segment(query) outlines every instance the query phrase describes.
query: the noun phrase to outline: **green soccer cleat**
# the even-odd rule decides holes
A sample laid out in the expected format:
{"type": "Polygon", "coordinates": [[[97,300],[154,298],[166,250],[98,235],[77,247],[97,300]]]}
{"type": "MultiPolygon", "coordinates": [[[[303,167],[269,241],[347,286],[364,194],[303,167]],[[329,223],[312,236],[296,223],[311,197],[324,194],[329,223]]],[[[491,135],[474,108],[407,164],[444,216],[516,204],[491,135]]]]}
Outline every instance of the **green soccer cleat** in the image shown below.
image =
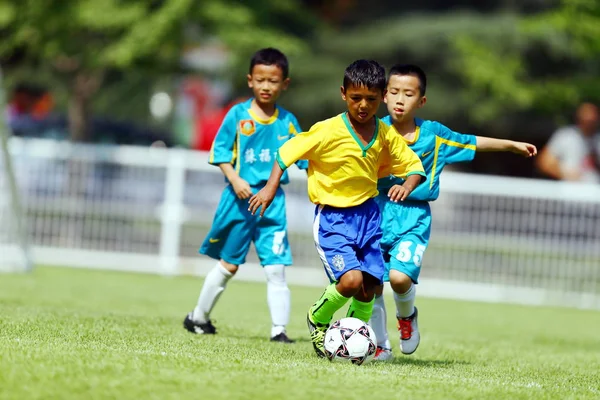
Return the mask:
{"type": "Polygon", "coordinates": [[[321,324],[313,322],[311,319],[310,310],[307,315],[307,323],[312,343],[316,354],[319,357],[326,358],[325,352],[324,345],[325,334],[330,325],[321,324]]]}

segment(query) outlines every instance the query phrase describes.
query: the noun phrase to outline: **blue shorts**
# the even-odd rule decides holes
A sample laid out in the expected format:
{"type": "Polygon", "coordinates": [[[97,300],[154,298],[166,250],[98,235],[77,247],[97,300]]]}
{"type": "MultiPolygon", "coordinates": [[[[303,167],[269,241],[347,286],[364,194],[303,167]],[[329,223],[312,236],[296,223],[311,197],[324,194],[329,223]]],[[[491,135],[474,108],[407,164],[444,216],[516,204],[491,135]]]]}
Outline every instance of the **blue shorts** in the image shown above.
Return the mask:
{"type": "Polygon", "coordinates": [[[337,282],[347,272],[351,270],[359,270],[370,274],[381,282],[385,271],[384,262],[380,247],[381,233],[380,225],[381,215],[379,208],[373,199],[369,199],[363,204],[348,208],[338,208],[320,205],[316,207],[313,228],[313,233],[316,247],[325,269],[326,274],[331,282],[337,282]]]}
{"type": "MultiPolygon", "coordinates": [[[[269,265],[282,264],[287,266],[292,264],[292,255],[287,236],[287,223],[284,191],[279,187],[273,201],[261,219],[258,215],[252,215],[248,210],[248,199],[239,199],[229,184],[224,190],[209,232],[201,247],[199,252],[215,259],[222,259],[227,262],[236,265],[244,264],[252,241],[253,242],[261,265],[269,265]]],[[[260,188],[253,188],[251,192],[256,193],[260,188]]]]}
{"type": "Polygon", "coordinates": [[[385,281],[389,281],[389,270],[393,269],[408,275],[414,283],[418,283],[424,253],[429,243],[431,228],[431,214],[429,202],[423,201],[405,201],[401,203],[392,203],[386,195],[381,194],[376,199],[382,211],[382,222],[381,226],[383,233],[381,247],[386,264],[385,281]]]}

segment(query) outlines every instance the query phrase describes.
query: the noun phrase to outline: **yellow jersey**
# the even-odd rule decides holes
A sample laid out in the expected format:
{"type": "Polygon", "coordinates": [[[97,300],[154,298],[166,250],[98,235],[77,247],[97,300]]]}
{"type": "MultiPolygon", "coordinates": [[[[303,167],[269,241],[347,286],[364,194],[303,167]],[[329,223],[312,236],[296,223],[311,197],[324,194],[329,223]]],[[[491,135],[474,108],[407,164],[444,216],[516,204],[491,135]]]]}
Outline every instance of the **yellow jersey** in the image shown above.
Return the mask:
{"type": "Polygon", "coordinates": [[[276,156],[279,166],[284,170],[301,158],[309,161],[308,172],[308,192],[310,200],[315,204],[345,208],[359,205],[378,195],[377,182],[382,160],[391,160],[386,168],[392,175],[402,178],[415,174],[425,177],[424,169],[419,158],[408,146],[400,135],[388,133],[390,127],[376,118],[376,128],[371,141],[365,146],[355,132],[345,112],[337,116],[317,123],[308,131],[297,135],[289,140],[280,147],[276,156]]]}

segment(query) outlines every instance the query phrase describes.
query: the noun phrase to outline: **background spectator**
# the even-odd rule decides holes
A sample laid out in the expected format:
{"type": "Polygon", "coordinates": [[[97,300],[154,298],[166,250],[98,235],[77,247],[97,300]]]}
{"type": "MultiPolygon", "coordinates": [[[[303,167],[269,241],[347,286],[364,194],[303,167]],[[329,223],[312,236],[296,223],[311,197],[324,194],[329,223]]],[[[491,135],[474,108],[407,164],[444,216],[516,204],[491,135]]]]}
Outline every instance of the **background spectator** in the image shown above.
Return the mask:
{"type": "Polygon", "coordinates": [[[600,118],[597,105],[589,103],[582,103],[576,111],[576,124],[559,128],[552,136],[547,144],[540,154],[537,160],[537,166],[542,173],[548,177],[561,180],[595,182],[600,184],[600,133],[598,129],[600,118]]]}

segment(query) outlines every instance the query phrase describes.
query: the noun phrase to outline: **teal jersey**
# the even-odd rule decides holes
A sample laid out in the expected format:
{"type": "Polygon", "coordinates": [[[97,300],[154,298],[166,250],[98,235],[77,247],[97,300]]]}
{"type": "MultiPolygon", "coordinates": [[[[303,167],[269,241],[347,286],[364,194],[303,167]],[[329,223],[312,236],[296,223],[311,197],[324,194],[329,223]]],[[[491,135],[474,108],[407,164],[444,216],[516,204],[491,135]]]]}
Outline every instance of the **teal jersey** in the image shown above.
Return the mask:
{"type": "MultiPolygon", "coordinates": [[[[296,134],[301,131],[298,121],[294,115],[281,107],[277,106],[274,115],[267,120],[260,119],[251,110],[251,98],[245,102],[235,105],[230,109],[221,125],[210,150],[209,163],[215,165],[226,163],[231,163],[240,177],[245,180],[252,186],[264,185],[267,181],[271,172],[277,151],[281,145],[296,134]]],[[[295,164],[301,169],[308,169],[308,161],[300,160],[295,164]]],[[[282,185],[289,182],[288,175],[285,171],[281,179],[282,185]]]]}
{"type": "MultiPolygon", "coordinates": [[[[417,127],[416,137],[412,143],[406,142],[409,146],[420,158],[427,176],[427,181],[418,186],[407,199],[421,201],[435,201],[439,195],[439,185],[440,175],[446,165],[473,160],[476,152],[476,136],[458,133],[451,130],[439,122],[419,119],[415,119],[417,127]]],[[[386,193],[391,186],[404,183],[403,179],[391,176],[379,179],[378,188],[381,193],[386,193]]],[[[381,120],[388,125],[392,125],[391,116],[386,116],[381,120]]]]}

